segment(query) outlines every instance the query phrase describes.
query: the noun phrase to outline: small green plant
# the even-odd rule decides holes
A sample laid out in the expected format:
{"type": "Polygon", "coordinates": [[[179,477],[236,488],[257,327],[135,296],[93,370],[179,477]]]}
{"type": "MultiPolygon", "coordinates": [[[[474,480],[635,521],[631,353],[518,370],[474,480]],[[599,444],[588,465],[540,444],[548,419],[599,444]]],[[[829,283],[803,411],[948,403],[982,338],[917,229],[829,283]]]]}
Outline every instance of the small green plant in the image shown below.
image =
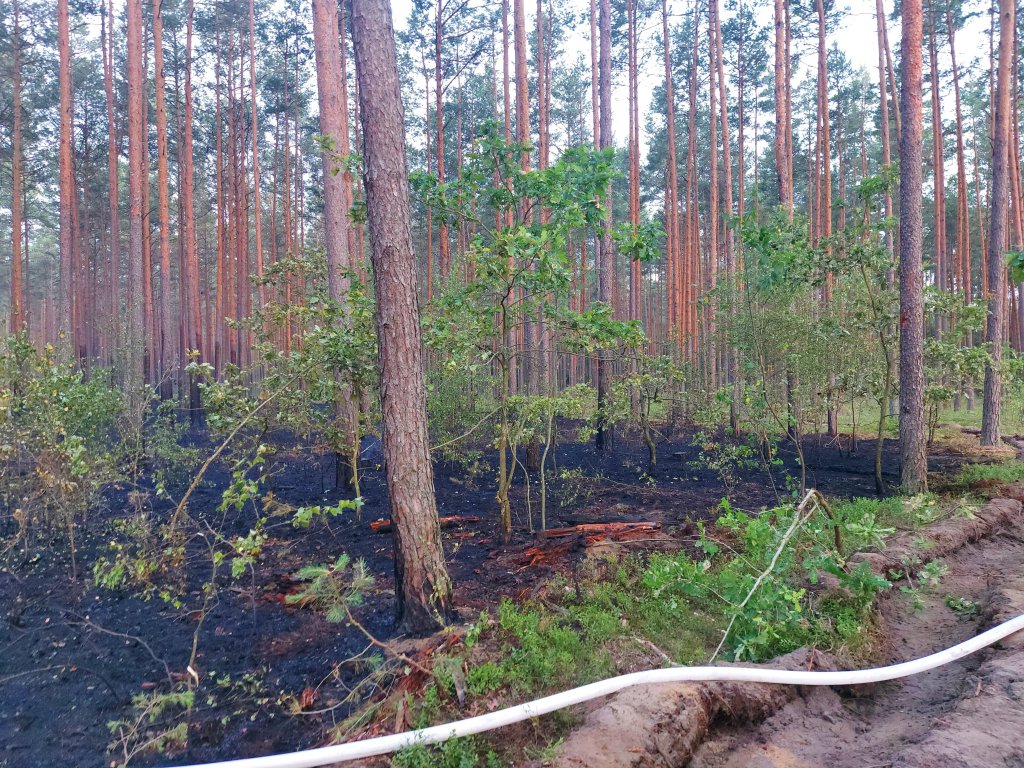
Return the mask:
{"type": "Polygon", "coordinates": [[[931,588],[937,587],[948,572],[948,567],[942,560],[936,559],[929,562],[921,568],[918,574],[918,582],[924,586],[931,588]]]}
{"type": "Polygon", "coordinates": [[[488,694],[501,687],[505,682],[505,673],[501,665],[489,661],[470,668],[467,677],[467,691],[474,696],[480,696],[488,694]]]}
{"type": "Polygon", "coordinates": [[[324,613],[328,622],[337,623],[345,621],[351,608],[361,604],[366,590],[372,587],[374,580],[368,573],[365,562],[361,560],[352,562],[349,556],[343,552],[332,565],[322,564],[305,566],[295,575],[295,579],[306,582],[300,591],[285,598],[289,605],[310,606],[324,613]]]}
{"type": "Polygon", "coordinates": [[[537,748],[527,747],[525,752],[528,757],[543,764],[545,764],[555,759],[561,747],[565,740],[563,736],[541,747],[537,748]]]}
{"type": "Polygon", "coordinates": [[[313,521],[318,518],[325,520],[339,516],[346,511],[358,511],[364,505],[361,498],[355,499],[341,499],[334,505],[321,505],[305,506],[295,509],[292,521],[293,526],[297,528],[309,528],[313,521]]]}
{"type": "Polygon", "coordinates": [[[138,693],[132,700],[132,714],[126,718],[112,721],[107,724],[108,729],[115,739],[108,747],[109,752],[119,753],[121,760],[117,764],[118,768],[126,768],[133,759],[148,753],[166,754],[184,749],[188,742],[188,727],[187,718],[195,703],[195,691],[182,689],[169,692],[138,693]]]}
{"type": "Polygon", "coordinates": [[[905,584],[900,585],[900,591],[909,598],[915,611],[924,610],[924,601],[923,592],[927,589],[937,587],[948,571],[948,567],[945,563],[938,559],[930,561],[917,570],[916,579],[913,574],[914,567],[922,563],[921,557],[914,553],[904,553],[901,558],[902,569],[890,569],[889,573],[893,580],[906,580],[905,584]]]}
{"type": "Polygon", "coordinates": [[[151,516],[148,511],[142,510],[138,514],[116,520],[112,524],[114,534],[108,546],[108,555],[99,557],[93,566],[93,577],[97,586],[112,590],[129,588],[147,598],[153,595],[156,588],[154,578],[169,563],[176,562],[180,564],[181,551],[170,552],[162,547],[151,516]]]}
{"type": "Polygon", "coordinates": [[[572,506],[580,501],[588,501],[594,493],[600,478],[591,478],[580,468],[561,468],[557,473],[556,495],[560,507],[572,506]]]}
{"type": "Polygon", "coordinates": [[[482,635],[490,625],[491,622],[489,614],[485,611],[481,611],[476,621],[471,625],[467,631],[463,642],[467,650],[471,650],[479,640],[482,635]]]}
{"type": "Polygon", "coordinates": [[[966,597],[956,596],[951,594],[946,596],[945,603],[961,620],[969,620],[975,618],[980,612],[980,602],[966,597]]]}
{"type": "MultiPolygon", "coordinates": [[[[263,551],[263,547],[267,540],[267,536],[264,529],[266,520],[262,517],[253,528],[244,536],[237,536],[231,543],[234,555],[231,562],[231,573],[233,578],[239,578],[248,568],[252,568],[263,551]]],[[[218,557],[221,552],[217,552],[218,557]]]]}
{"type": "Polygon", "coordinates": [[[487,749],[480,739],[475,737],[451,739],[436,747],[417,745],[406,748],[397,753],[391,761],[392,768],[499,768],[503,765],[494,752],[487,749]]]}
{"type": "Polygon", "coordinates": [[[699,450],[698,458],[690,464],[696,470],[708,469],[714,471],[729,493],[735,487],[743,473],[759,469],[762,463],[757,451],[747,442],[718,438],[709,431],[698,431],[690,443],[699,450]]]}

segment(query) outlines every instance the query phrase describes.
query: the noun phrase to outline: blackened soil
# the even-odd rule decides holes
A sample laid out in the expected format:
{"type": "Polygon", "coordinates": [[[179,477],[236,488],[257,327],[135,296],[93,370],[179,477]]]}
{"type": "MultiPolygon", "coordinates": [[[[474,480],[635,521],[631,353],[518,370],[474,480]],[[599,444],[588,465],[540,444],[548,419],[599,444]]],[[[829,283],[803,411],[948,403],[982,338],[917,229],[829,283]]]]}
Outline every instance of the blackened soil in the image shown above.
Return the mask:
{"type": "MultiPolygon", "coordinates": [[[[158,577],[183,597],[179,609],[157,596],[147,599],[108,591],[92,585],[92,567],[114,539],[112,521],[132,514],[126,489],[111,491],[103,507],[79,523],[77,580],[71,579],[67,541],[37,539],[0,569],[0,767],[107,766],[124,758],[107,746],[116,739],[107,723],[131,716],[131,698],[145,691],[162,691],[183,680],[198,627],[197,673],[203,683],[189,727],[188,749],[167,755],[144,754],[131,764],[183,764],[296,750],[318,745],[353,708],[345,693],[368,673],[366,666],[349,660],[368,649],[365,635],[343,624],[329,624],[315,612],[284,604],[284,595],[295,590],[292,574],[305,564],[331,561],[343,552],[365,560],[377,583],[356,615],[369,631],[383,639],[395,638],[391,537],[371,532],[368,522],[388,516],[379,446],[366,445],[361,521],[350,516],[296,531],[284,517],[273,520],[265,552],[253,569],[234,581],[222,570],[221,586],[203,623],[197,624],[211,561],[194,542],[185,565],[158,577]],[[293,707],[306,691],[305,713],[293,715],[293,707]]],[[[556,450],[554,476],[566,470],[587,478],[551,479],[549,489],[548,526],[610,520],[659,520],[669,532],[685,530],[689,522],[710,518],[725,495],[735,507],[754,510],[788,497],[785,473],[796,469],[792,453],[783,451],[784,465],[769,472],[745,469],[727,485],[716,472],[696,467],[700,452],[687,432],[676,432],[660,441],[657,481],[645,481],[646,449],[635,439],[621,438],[601,456],[589,445],[566,444],[556,450]]],[[[501,596],[521,597],[551,573],[552,566],[514,567],[515,555],[536,542],[529,530],[526,493],[519,478],[514,506],[516,531],[511,543],[501,543],[491,474],[483,471],[472,482],[460,467],[439,462],[434,469],[440,515],[481,517],[480,523],[444,529],[444,543],[459,604],[470,612],[496,603],[501,596]]],[[[807,438],[808,484],[836,498],[873,495],[873,442],[863,440],[851,456],[849,444],[807,438]]],[[[271,486],[276,498],[295,506],[336,502],[333,458],[282,441],[271,486]]],[[[216,510],[230,477],[224,467],[215,467],[193,497],[190,512],[227,536],[244,535],[257,517],[253,506],[223,515],[216,510]]],[[[0,541],[14,534],[10,510],[0,510],[0,541]]],[[[958,463],[954,456],[935,455],[930,468],[943,472],[958,463]]],[[[895,443],[885,445],[884,467],[895,474],[897,462],[895,443]]],[[[539,484],[529,491],[535,526],[539,523],[539,484]]],[[[169,504],[155,503],[151,516],[160,522],[171,512],[169,504]]]]}

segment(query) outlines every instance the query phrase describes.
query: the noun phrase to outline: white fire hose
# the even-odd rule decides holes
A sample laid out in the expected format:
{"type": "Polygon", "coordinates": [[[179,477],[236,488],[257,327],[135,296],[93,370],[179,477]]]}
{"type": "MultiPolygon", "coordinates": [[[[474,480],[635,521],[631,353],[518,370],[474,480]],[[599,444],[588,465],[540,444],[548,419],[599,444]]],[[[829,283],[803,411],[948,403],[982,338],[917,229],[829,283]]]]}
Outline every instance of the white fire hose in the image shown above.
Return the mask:
{"type": "Polygon", "coordinates": [[[519,705],[455,722],[407,732],[280,755],[232,760],[196,765],[188,768],[311,768],[392,753],[409,746],[434,744],[495,729],[550,713],[557,710],[609,695],[636,685],[698,681],[726,681],[810,686],[859,685],[886,681],[918,674],[956,661],[1024,629],[1024,613],[953,647],[922,658],[885,667],[850,671],[795,671],[753,667],[718,666],[676,667],[636,672],[589,684],[519,705]]]}

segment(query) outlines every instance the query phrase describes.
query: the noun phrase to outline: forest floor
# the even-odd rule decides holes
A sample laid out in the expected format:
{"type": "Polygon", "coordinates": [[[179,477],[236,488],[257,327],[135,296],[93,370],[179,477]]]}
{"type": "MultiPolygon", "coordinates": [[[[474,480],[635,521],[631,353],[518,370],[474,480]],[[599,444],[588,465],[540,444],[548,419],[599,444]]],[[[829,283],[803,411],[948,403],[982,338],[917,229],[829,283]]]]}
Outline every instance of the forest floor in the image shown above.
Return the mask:
{"type": "MultiPolygon", "coordinates": [[[[67,541],[39,539],[0,570],[0,766],[107,766],[121,762],[133,720],[132,697],[182,681],[195,637],[199,637],[196,673],[205,683],[191,715],[186,749],[166,755],[140,754],[130,764],[187,763],[290,751],[324,743],[335,726],[374,690],[348,696],[368,674],[369,639],[354,627],[328,623],[322,615],[286,604],[284,597],[297,589],[292,575],[303,565],[334,560],[342,552],[365,560],[376,584],[354,615],[378,639],[394,642],[391,539],[373,532],[368,524],[387,515],[384,480],[372,449],[367,452],[361,517],[334,518],[309,535],[285,522],[270,529],[271,539],[253,570],[220,588],[197,634],[202,585],[210,566],[188,566],[178,575],[184,610],[161,600],[102,590],[91,583],[92,564],[109,552],[113,520],[126,515],[131,503],[127,489],[113,492],[78,530],[78,580],[71,579],[67,541]]],[[[700,450],[691,444],[692,434],[680,431],[659,443],[659,475],[653,483],[642,479],[647,450],[635,440],[621,439],[601,456],[590,446],[566,444],[556,450],[557,471],[568,470],[567,479],[552,482],[548,526],[611,521],[656,521],[666,536],[692,540],[694,522],[713,518],[723,496],[737,508],[755,510],[789,498],[781,472],[743,471],[727,485],[716,472],[699,468],[700,450]]],[[[527,531],[526,500],[520,486],[513,507],[520,512],[512,542],[500,541],[492,480],[484,473],[471,481],[459,467],[439,462],[434,469],[441,516],[476,516],[481,521],[444,530],[444,543],[458,603],[468,619],[505,596],[521,600],[557,571],[571,568],[579,557],[571,550],[557,562],[534,562],[527,553],[538,539],[527,531]]],[[[873,441],[862,439],[851,455],[848,442],[807,437],[808,484],[831,497],[873,496],[873,441]]],[[[333,459],[282,441],[272,488],[277,498],[294,506],[335,502],[333,459]]],[[[230,476],[224,467],[214,467],[189,504],[192,516],[221,520],[224,535],[244,535],[256,519],[254,510],[216,512],[230,476]]],[[[958,446],[938,448],[928,460],[932,472],[951,472],[965,460],[958,446]]],[[[884,459],[888,480],[895,482],[895,441],[886,441],[884,459]]],[[[970,623],[953,624],[934,632],[945,640],[971,631],[970,623]]],[[[171,505],[154,501],[150,516],[166,520],[171,505]]],[[[12,535],[10,519],[0,516],[0,538],[12,535]]],[[[981,580],[955,588],[972,596],[981,580]]],[[[784,450],[785,470],[794,471],[794,457],[784,450]]],[[[143,734],[151,728],[137,712],[143,734]]],[[[536,516],[537,487],[530,492],[536,516]]]]}

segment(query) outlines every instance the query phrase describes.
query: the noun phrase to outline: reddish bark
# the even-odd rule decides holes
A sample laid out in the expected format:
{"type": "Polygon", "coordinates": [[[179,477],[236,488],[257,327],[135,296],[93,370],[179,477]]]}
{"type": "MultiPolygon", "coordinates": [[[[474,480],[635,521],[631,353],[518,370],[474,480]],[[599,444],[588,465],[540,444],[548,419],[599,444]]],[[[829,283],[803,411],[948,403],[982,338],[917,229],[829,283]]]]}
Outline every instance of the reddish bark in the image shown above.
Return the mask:
{"type": "MultiPolygon", "coordinates": [[[[188,318],[186,324],[186,340],[191,349],[198,353],[198,361],[207,361],[208,347],[204,342],[201,308],[200,274],[194,200],[194,168],[192,62],[194,15],[194,0],[188,0],[186,20],[186,41],[184,95],[184,119],[182,139],[180,174],[183,178],[180,205],[182,209],[182,218],[186,273],[183,277],[187,293],[188,318]]],[[[197,420],[201,412],[200,391],[197,377],[190,381],[189,399],[191,418],[197,420]]]]}
{"type": "Polygon", "coordinates": [[[152,0],[153,19],[154,67],[158,164],[158,197],[159,247],[160,278],[159,291],[159,334],[153,339],[157,351],[158,367],[154,378],[158,383],[161,398],[167,400],[172,396],[172,382],[170,376],[172,361],[172,336],[170,256],[169,162],[169,152],[164,68],[162,15],[163,11],[161,0],[152,0]]]}
{"type": "Polygon", "coordinates": [[[1010,126],[1011,110],[1011,62],[1016,24],[1015,0],[999,0],[999,23],[1000,33],[995,93],[994,129],[992,147],[992,179],[988,261],[989,273],[988,280],[990,289],[986,338],[992,358],[986,366],[985,375],[981,443],[985,446],[998,446],[1001,436],[1000,422],[1001,410],[1001,379],[1000,368],[1003,352],[1006,293],[1006,274],[1003,257],[1006,242],[1010,168],[1009,149],[1011,134],[1010,126]]]}
{"type": "Polygon", "coordinates": [[[394,528],[397,611],[399,621],[411,632],[427,633],[446,623],[451,611],[451,589],[441,545],[427,429],[425,387],[421,346],[414,256],[412,247],[403,110],[389,0],[353,0],[352,7],[354,49],[364,143],[364,175],[373,267],[381,374],[382,432],[391,511],[394,528]]]}
{"type": "Polygon", "coordinates": [[[127,0],[126,7],[127,41],[128,119],[129,171],[129,232],[128,253],[129,263],[127,337],[130,345],[127,368],[129,388],[138,389],[144,384],[144,356],[148,343],[145,313],[144,204],[148,175],[144,129],[145,95],[145,82],[142,59],[143,27],[141,0],[127,0]]]}
{"type": "Polygon", "coordinates": [[[68,0],[57,0],[57,24],[59,59],[59,112],[60,118],[59,157],[59,249],[61,298],[59,306],[58,332],[68,334],[67,343],[72,348],[72,321],[74,245],[76,222],[74,216],[74,199],[75,195],[72,152],[72,94],[71,59],[68,0]]]}
{"type": "Polygon", "coordinates": [[[923,342],[924,338],[922,244],[922,62],[923,15],[921,0],[903,0],[902,15],[901,108],[903,123],[899,144],[900,154],[900,218],[899,222],[900,282],[900,418],[899,423],[902,487],[908,493],[915,494],[927,491],[926,430],[924,404],[923,342]]]}

